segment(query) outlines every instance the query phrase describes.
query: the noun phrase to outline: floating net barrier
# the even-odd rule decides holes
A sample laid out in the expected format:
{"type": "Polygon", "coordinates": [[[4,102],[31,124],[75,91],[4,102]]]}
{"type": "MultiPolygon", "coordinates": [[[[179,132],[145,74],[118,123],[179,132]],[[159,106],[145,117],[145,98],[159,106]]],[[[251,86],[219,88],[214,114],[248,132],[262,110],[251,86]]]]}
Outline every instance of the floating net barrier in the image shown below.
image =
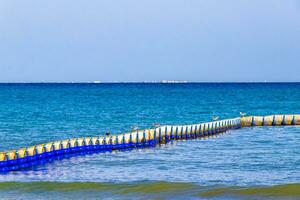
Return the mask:
{"type": "Polygon", "coordinates": [[[268,116],[252,116],[242,117],[241,120],[241,125],[242,127],[257,126],[275,126],[294,125],[300,125],[300,115],[270,115],[268,116]]]}
{"type": "Polygon", "coordinates": [[[17,150],[11,150],[7,152],[0,152],[0,173],[19,170],[53,161],[54,160],[79,155],[118,150],[129,150],[137,148],[142,148],[153,147],[160,144],[166,144],[171,141],[193,139],[219,134],[231,129],[237,129],[242,127],[255,126],[269,126],[292,125],[300,125],[300,115],[273,115],[269,116],[257,116],[241,117],[198,124],[171,126],[162,126],[151,129],[140,130],[116,135],[94,137],[76,138],[40,144],[26,148],[21,148],[17,150]]]}

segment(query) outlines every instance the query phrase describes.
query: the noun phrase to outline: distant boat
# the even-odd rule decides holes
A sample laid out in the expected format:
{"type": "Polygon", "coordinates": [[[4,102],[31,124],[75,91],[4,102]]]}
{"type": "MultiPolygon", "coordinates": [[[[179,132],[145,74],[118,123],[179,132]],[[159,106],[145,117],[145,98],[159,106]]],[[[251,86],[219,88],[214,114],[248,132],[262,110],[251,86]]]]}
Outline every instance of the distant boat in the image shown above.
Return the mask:
{"type": "Polygon", "coordinates": [[[184,81],[174,80],[162,80],[161,83],[188,83],[188,81],[184,81]]]}
{"type": "Polygon", "coordinates": [[[93,81],[94,84],[98,84],[102,82],[100,81],[93,81]]]}

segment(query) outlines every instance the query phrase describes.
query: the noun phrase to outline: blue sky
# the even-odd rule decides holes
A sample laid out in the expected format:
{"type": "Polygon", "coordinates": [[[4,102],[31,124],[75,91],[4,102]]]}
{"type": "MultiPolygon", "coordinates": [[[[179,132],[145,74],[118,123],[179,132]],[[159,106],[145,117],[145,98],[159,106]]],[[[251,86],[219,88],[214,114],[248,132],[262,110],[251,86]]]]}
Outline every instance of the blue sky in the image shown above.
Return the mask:
{"type": "Polygon", "coordinates": [[[22,1],[9,0],[0,2],[0,82],[29,81],[87,81],[91,80],[112,81],[146,81],[159,80],[218,81],[300,81],[300,0],[234,0],[148,0],[95,0],[83,1],[68,0],[34,1],[30,0],[22,1]]]}

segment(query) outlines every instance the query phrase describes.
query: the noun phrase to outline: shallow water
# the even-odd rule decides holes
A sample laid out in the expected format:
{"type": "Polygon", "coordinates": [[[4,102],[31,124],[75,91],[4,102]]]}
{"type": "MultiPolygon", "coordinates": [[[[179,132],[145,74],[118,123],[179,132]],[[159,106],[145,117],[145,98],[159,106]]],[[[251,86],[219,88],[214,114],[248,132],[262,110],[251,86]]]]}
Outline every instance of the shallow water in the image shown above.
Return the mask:
{"type": "Polygon", "coordinates": [[[0,194],[2,198],[8,199],[12,197],[15,199],[73,199],[300,199],[300,184],[289,184],[276,186],[254,187],[239,187],[217,186],[200,186],[195,184],[189,183],[159,182],[145,182],[123,183],[110,183],[82,182],[74,182],[70,183],[58,182],[7,182],[3,183],[0,183],[0,194]]]}
{"type": "Polygon", "coordinates": [[[300,179],[300,158],[298,150],[300,149],[300,127],[275,127],[273,128],[262,127],[258,128],[248,128],[232,131],[219,136],[200,140],[179,141],[172,144],[163,145],[157,148],[136,150],[121,152],[103,153],[74,157],[67,159],[55,161],[42,166],[38,166],[31,170],[12,172],[4,176],[0,176],[0,181],[55,181],[74,182],[78,181],[99,182],[122,182],[155,181],[180,182],[195,183],[202,185],[237,185],[241,186],[254,185],[269,185],[291,183],[297,183],[300,179]]]}
{"type": "MultiPolygon", "coordinates": [[[[295,194],[299,189],[300,175],[300,127],[260,127],[239,129],[211,138],[175,142],[155,148],[120,152],[94,154],[59,160],[27,170],[0,175],[0,187],[1,197],[48,198],[77,198],[81,197],[118,198],[174,198],[183,199],[188,196],[190,198],[242,199],[246,196],[259,199],[263,196],[271,198],[299,198],[299,193],[295,194]],[[59,186],[52,182],[60,182],[59,186]]],[[[174,85],[158,84],[6,84],[0,84],[0,139],[1,150],[5,150],[60,139],[75,137],[100,135],[109,130],[116,133],[128,130],[131,125],[138,124],[141,128],[151,127],[153,123],[170,124],[185,124],[211,121],[211,115],[218,115],[222,118],[237,117],[240,111],[247,112],[252,115],[261,115],[281,113],[295,113],[300,110],[300,84],[178,84],[174,85]]]]}

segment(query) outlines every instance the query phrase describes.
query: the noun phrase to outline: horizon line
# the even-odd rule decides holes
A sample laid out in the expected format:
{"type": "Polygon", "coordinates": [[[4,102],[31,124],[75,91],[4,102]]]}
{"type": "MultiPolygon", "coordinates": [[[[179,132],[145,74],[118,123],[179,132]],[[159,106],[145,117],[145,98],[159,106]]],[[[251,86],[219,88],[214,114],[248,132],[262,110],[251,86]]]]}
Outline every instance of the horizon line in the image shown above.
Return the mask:
{"type": "Polygon", "coordinates": [[[130,84],[138,83],[145,84],[179,84],[198,83],[300,83],[300,81],[167,81],[164,80],[160,81],[10,81],[0,81],[0,84],[117,84],[121,83],[130,84]]]}

